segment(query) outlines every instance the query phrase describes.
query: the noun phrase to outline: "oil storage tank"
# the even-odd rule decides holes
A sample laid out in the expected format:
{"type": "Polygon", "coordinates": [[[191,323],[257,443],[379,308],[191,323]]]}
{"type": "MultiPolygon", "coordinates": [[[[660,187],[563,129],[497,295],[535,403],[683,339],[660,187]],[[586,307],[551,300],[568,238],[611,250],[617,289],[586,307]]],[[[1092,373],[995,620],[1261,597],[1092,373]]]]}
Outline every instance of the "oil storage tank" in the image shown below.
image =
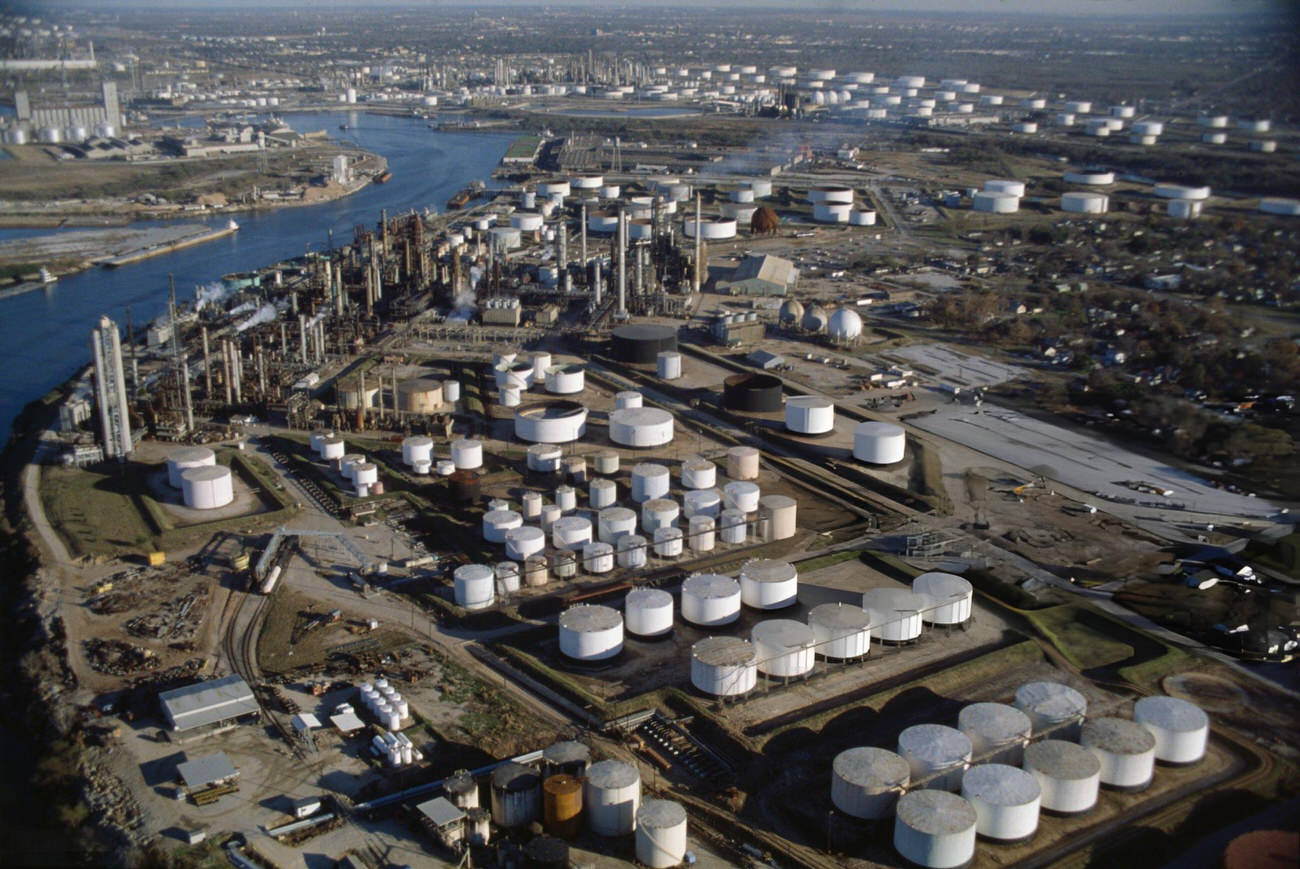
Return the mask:
{"type": "Polygon", "coordinates": [[[912,786],[951,791],[959,791],[963,774],[969,764],[972,754],[971,740],[959,730],[939,724],[919,724],[904,729],[898,737],[898,752],[910,765],[912,786]]]}
{"type": "Polygon", "coordinates": [[[826,658],[834,660],[851,660],[863,657],[869,653],[870,639],[870,620],[866,612],[858,607],[840,602],[832,602],[816,606],[809,612],[808,623],[813,632],[816,652],[826,658]]]}
{"type": "Polygon", "coordinates": [[[1072,742],[1055,739],[1046,739],[1031,743],[1025,748],[1022,767],[1038,781],[1041,791],[1041,809],[1060,815],[1075,815],[1089,811],[1096,803],[1099,791],[1101,763],[1092,752],[1072,742]]]}
{"type": "Polygon", "coordinates": [[[589,826],[595,834],[605,836],[616,836],[632,833],[636,825],[636,813],[640,805],[641,787],[639,772],[634,765],[615,760],[605,760],[593,764],[588,770],[585,787],[584,800],[589,826]]]}
{"type": "Polygon", "coordinates": [[[635,533],[637,526],[637,515],[635,511],[623,507],[613,506],[602,509],[597,516],[597,537],[601,542],[612,543],[616,544],[621,537],[635,533]]]}
{"type": "Polygon", "coordinates": [[[900,855],[915,865],[932,869],[954,869],[967,865],[974,857],[977,832],[977,813],[969,802],[956,794],[927,789],[910,791],[899,798],[895,814],[894,845],[900,855]]]}
{"type": "Polygon", "coordinates": [[[167,457],[167,464],[168,482],[171,487],[179,490],[183,488],[182,473],[191,468],[211,466],[216,465],[216,457],[214,452],[206,447],[186,447],[174,451],[167,457]]]}
{"type": "Polygon", "coordinates": [[[586,407],[576,402],[564,400],[556,400],[523,406],[514,412],[514,433],[519,439],[533,443],[567,443],[578,440],[585,434],[588,413],[586,407]]]}
{"type": "Polygon", "coordinates": [[[612,335],[612,355],[619,361],[631,364],[644,365],[656,365],[659,352],[678,351],[677,328],[668,325],[644,324],[627,324],[614,328],[612,335]]]}
{"type": "Polygon", "coordinates": [[[1042,789],[1035,777],[1019,767],[996,763],[987,763],[971,767],[965,772],[962,782],[962,795],[975,809],[977,817],[977,834],[999,842],[1015,842],[1028,840],[1037,830],[1042,789]]]}
{"type": "Polygon", "coordinates": [[[631,498],[634,502],[639,503],[668,496],[671,484],[671,476],[667,467],[654,463],[643,462],[634,466],[631,473],[631,498]]]}
{"type": "Polygon", "coordinates": [[[831,799],[836,808],[852,817],[868,820],[883,819],[893,814],[897,800],[909,783],[910,771],[908,763],[896,753],[876,747],[856,747],[845,750],[836,756],[832,765],[831,799]]]}
{"type": "Polygon", "coordinates": [[[561,773],[549,776],[543,782],[543,828],[551,835],[571,840],[581,832],[583,781],[571,775],[561,773]]]}
{"type": "Polygon", "coordinates": [[[611,441],[622,446],[641,447],[650,447],[663,445],[673,441],[673,417],[668,411],[658,408],[640,407],[612,411],[609,417],[609,436],[611,441]]]}
{"type": "Polygon", "coordinates": [[[639,637],[656,637],[663,636],[671,632],[673,628],[674,601],[672,595],[660,589],[638,588],[629,592],[624,603],[624,618],[627,632],[639,637]]]}
{"type": "Polygon", "coordinates": [[[1152,696],[1139,699],[1134,705],[1133,714],[1134,721],[1146,728],[1155,739],[1155,758],[1163,763],[1174,765],[1192,764],[1201,760],[1205,753],[1209,730],[1209,718],[1199,706],[1181,699],[1165,696],[1152,696]]]}
{"type": "Polygon", "coordinates": [[[727,476],[734,480],[752,480],[758,478],[760,467],[760,454],[757,448],[742,445],[729,448],[727,452],[727,476]]]}
{"type": "Polygon", "coordinates": [[[613,608],[599,605],[579,605],[566,610],[561,616],[559,622],[559,644],[562,653],[573,660],[588,662],[611,658],[621,651],[623,643],[623,615],[613,608]]]}
{"type": "Polygon", "coordinates": [[[678,802],[658,799],[646,799],[636,811],[635,854],[638,862],[652,869],[667,869],[680,865],[685,858],[687,846],[687,812],[678,802]]]}
{"type": "Polygon", "coordinates": [[[1030,717],[1034,737],[1046,735],[1059,739],[1078,739],[1081,725],[1087,711],[1087,700],[1080,692],[1061,683],[1044,681],[1023,683],[1016,691],[1014,705],[1030,717]]]}
{"type": "Polygon", "coordinates": [[[767,541],[776,541],[793,537],[797,530],[797,501],[789,496],[774,494],[760,496],[759,502],[758,517],[759,527],[765,529],[760,536],[767,541]]]}
{"type": "Polygon", "coordinates": [[[590,750],[586,744],[572,740],[563,740],[551,744],[544,749],[542,759],[543,769],[548,776],[562,774],[577,778],[584,777],[590,764],[590,750]]]}
{"type": "Polygon", "coordinates": [[[1131,720],[1112,717],[1088,719],[1081,728],[1080,744],[1096,756],[1101,765],[1100,780],[1103,785],[1116,790],[1129,791],[1143,791],[1151,782],[1154,771],[1156,739],[1146,727],[1131,720]]]}
{"type": "Polygon", "coordinates": [[[922,612],[927,604],[926,599],[906,589],[885,587],[870,589],[864,593],[862,606],[870,618],[874,635],[883,642],[898,643],[908,642],[920,637],[922,626],[922,612]]]}
{"type": "Polygon", "coordinates": [[[788,430],[797,434],[816,435],[828,433],[834,429],[835,416],[834,403],[822,396],[798,395],[787,400],[785,404],[785,425],[788,430]]]}
{"type": "Polygon", "coordinates": [[[741,638],[724,636],[707,638],[694,643],[691,650],[691,680],[694,687],[707,694],[723,697],[744,695],[753,689],[757,680],[757,654],[751,643],[741,638]]]}
{"type": "Polygon", "coordinates": [[[928,572],[914,578],[911,591],[927,599],[928,604],[922,615],[925,622],[938,625],[962,625],[970,619],[973,596],[973,586],[962,577],[943,572],[928,572]]]}
{"type": "Polygon", "coordinates": [[[538,819],[541,807],[540,776],[532,767],[511,761],[497,768],[491,777],[491,798],[492,820],[497,826],[508,829],[524,826],[538,819]]]}
{"type": "Polygon", "coordinates": [[[773,559],[756,559],[745,562],[738,574],[742,603],[755,609],[768,610],[780,609],[796,604],[798,597],[798,571],[792,563],[773,559]]]}
{"type": "Polygon", "coordinates": [[[488,607],[495,601],[495,573],[490,566],[482,564],[467,564],[459,567],[453,572],[454,590],[454,599],[457,605],[470,610],[488,607]]]}
{"type": "Polygon", "coordinates": [[[400,413],[431,414],[440,410],[444,402],[444,386],[442,381],[430,378],[418,378],[399,382],[397,386],[397,408],[400,413]]]}
{"type": "Polygon", "coordinates": [[[1020,765],[1024,748],[1031,736],[1032,724],[1026,714],[1012,706],[998,703],[981,702],[967,705],[960,710],[958,717],[958,729],[970,739],[973,749],[973,756],[978,763],[994,763],[1020,765]]]}
{"type": "Polygon", "coordinates": [[[723,403],[725,408],[748,413],[768,413],[780,411],[783,402],[782,381],[776,377],[768,374],[754,373],[742,373],[728,376],[724,381],[723,403]]]}
{"type": "Polygon", "coordinates": [[[757,653],[759,670],[770,677],[789,678],[803,675],[811,671],[815,662],[813,632],[806,624],[792,619],[770,619],[756,623],[751,632],[751,641],[757,653]]]}
{"type": "Polygon", "coordinates": [[[739,583],[730,577],[721,574],[699,573],[689,577],[682,583],[681,615],[688,622],[702,626],[719,626],[732,623],[739,617],[741,602],[741,591],[739,583]]]}
{"type": "Polygon", "coordinates": [[[233,502],[233,477],[230,467],[219,465],[203,465],[189,468],[181,472],[181,487],[185,506],[194,509],[203,510],[223,507],[233,502]]]}

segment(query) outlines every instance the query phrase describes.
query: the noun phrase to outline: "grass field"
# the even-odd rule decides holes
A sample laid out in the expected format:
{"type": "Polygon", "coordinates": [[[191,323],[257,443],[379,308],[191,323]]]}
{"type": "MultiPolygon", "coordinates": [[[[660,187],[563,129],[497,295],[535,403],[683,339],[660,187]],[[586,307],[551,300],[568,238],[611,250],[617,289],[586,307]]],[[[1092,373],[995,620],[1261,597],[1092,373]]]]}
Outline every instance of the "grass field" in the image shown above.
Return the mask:
{"type": "Polygon", "coordinates": [[[1134,647],[1099,629],[1093,624],[1081,618],[1081,611],[1073,605],[1064,605],[1027,613],[1027,618],[1072,664],[1082,670],[1116,664],[1129,659],[1134,655],[1134,647]]]}
{"type": "Polygon", "coordinates": [[[137,484],[125,465],[105,464],[90,469],[42,468],[40,494],[47,519],[62,539],[73,557],[114,556],[132,551],[141,552],[151,547],[156,530],[145,519],[133,496],[137,484]]]}

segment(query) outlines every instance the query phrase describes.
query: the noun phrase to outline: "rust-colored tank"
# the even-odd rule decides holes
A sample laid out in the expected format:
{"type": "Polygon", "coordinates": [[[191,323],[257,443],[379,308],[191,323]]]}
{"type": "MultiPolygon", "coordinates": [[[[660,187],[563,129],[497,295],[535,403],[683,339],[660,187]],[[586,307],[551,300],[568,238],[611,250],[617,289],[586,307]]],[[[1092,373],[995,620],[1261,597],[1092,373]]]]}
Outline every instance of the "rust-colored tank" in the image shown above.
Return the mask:
{"type": "Polygon", "coordinates": [[[583,783],[579,778],[565,774],[559,774],[548,777],[543,784],[543,810],[545,830],[552,835],[567,839],[571,839],[577,836],[581,829],[581,818],[583,799],[583,783]]]}

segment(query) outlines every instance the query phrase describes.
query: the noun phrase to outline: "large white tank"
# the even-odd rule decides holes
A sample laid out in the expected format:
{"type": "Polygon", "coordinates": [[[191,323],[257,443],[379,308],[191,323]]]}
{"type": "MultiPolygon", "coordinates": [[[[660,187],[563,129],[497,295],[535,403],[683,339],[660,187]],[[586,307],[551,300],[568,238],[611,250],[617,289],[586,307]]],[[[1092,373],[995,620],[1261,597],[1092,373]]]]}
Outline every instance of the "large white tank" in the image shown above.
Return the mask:
{"type": "Polygon", "coordinates": [[[564,365],[552,365],[545,371],[545,389],[548,393],[565,395],[581,393],[585,387],[585,367],[580,364],[566,364],[564,365]]]}
{"type": "Polygon", "coordinates": [[[813,631],[807,624],[791,619],[771,619],[756,623],[751,632],[751,641],[757,653],[759,670],[769,676],[780,678],[796,677],[811,672],[815,660],[813,631]]]}
{"type": "Polygon", "coordinates": [[[544,223],[544,219],[542,214],[536,212],[516,211],[510,215],[510,226],[526,232],[536,232],[542,230],[544,223]]]}
{"type": "Polygon", "coordinates": [[[402,440],[402,453],[403,463],[413,468],[419,462],[432,463],[434,444],[432,439],[426,436],[411,436],[402,440]]]}
{"type": "Polygon", "coordinates": [[[911,863],[931,869],[956,869],[967,865],[974,857],[977,832],[977,814],[970,802],[955,794],[927,789],[910,791],[899,798],[895,814],[894,845],[899,854],[911,863]]]}
{"type": "Polygon", "coordinates": [[[681,529],[676,527],[659,527],[653,533],[654,549],[656,556],[663,558],[675,558],[681,555],[683,547],[684,535],[681,529]]]}
{"type": "Polygon", "coordinates": [[[657,354],[656,360],[658,378],[665,380],[675,380],[682,377],[682,364],[683,358],[680,352],[674,351],[662,351],[657,354]]]}
{"type": "Polygon", "coordinates": [[[483,442],[475,439],[459,439],[452,442],[451,447],[451,458],[457,470],[481,468],[483,462],[483,442]]]}
{"type": "Polygon", "coordinates": [[[960,789],[962,776],[970,761],[972,754],[971,740],[959,730],[943,725],[929,723],[914,725],[903,730],[898,737],[898,753],[908,761],[911,771],[911,782],[914,787],[931,788],[940,790],[955,791],[960,789]]]}
{"type": "Polygon", "coordinates": [[[741,592],[739,583],[730,577],[718,574],[701,573],[690,576],[682,583],[681,615],[686,621],[703,626],[718,626],[732,623],[739,617],[741,604],[741,592]]]}
{"type": "Polygon", "coordinates": [[[910,770],[908,763],[894,752],[874,747],[856,747],[845,750],[836,756],[832,765],[831,800],[835,807],[854,818],[871,820],[885,818],[893,814],[896,803],[909,782],[910,770]]]}
{"type": "Polygon", "coordinates": [[[759,502],[759,517],[760,523],[766,522],[767,527],[766,540],[771,541],[788,539],[794,536],[797,530],[797,501],[793,498],[782,495],[769,494],[761,496],[759,502]]]}
{"type": "Polygon", "coordinates": [[[1158,183],[1153,187],[1153,192],[1156,197],[1170,199],[1187,199],[1203,201],[1209,198],[1211,194],[1211,188],[1207,186],[1192,186],[1170,183],[1158,183]]]}
{"type": "Polygon", "coordinates": [[[716,484],[717,469],[714,463],[703,458],[695,457],[684,461],[681,466],[681,481],[683,489],[696,490],[703,490],[712,489],[716,484]]]}
{"type": "Polygon", "coordinates": [[[506,557],[518,561],[524,561],[529,557],[543,551],[545,547],[546,534],[541,528],[534,526],[520,526],[506,531],[504,537],[506,557]]]}
{"type": "Polygon", "coordinates": [[[631,474],[631,499],[638,504],[646,501],[667,496],[671,485],[671,476],[667,467],[653,463],[639,463],[633,467],[631,474]]]}
{"type": "Polygon", "coordinates": [[[742,603],[755,609],[770,610],[784,608],[795,604],[798,599],[798,571],[792,563],[773,559],[754,559],[744,563],[738,574],[742,603]]]}
{"type": "Polygon", "coordinates": [[[1109,197],[1105,194],[1087,191],[1073,191],[1062,194],[1061,201],[1061,210],[1070,213],[1093,214],[1103,214],[1108,211],[1109,203],[1109,197]]]}
{"type": "Polygon", "coordinates": [[[615,760],[604,760],[594,764],[588,769],[584,789],[584,805],[591,830],[598,835],[611,836],[630,834],[635,830],[637,810],[640,804],[641,786],[639,772],[634,765],[615,760]]]}
{"type": "MultiPolygon", "coordinates": [[[[702,218],[700,222],[700,235],[703,240],[725,240],[735,238],[737,233],[737,222],[736,218],[720,217],[713,218],[702,218]]],[[[695,238],[696,232],[696,221],[692,216],[683,220],[683,233],[686,238],[695,238]]]]}
{"type": "Polygon", "coordinates": [[[579,604],[562,613],[559,620],[559,644],[561,652],[567,657],[581,661],[592,661],[608,659],[618,654],[623,647],[623,616],[616,610],[607,606],[579,604]]]}
{"type": "Polygon", "coordinates": [[[638,588],[629,592],[624,603],[625,626],[627,631],[637,636],[649,637],[662,636],[672,631],[674,605],[672,595],[660,589],[638,588]]]}
{"type": "Polygon", "coordinates": [[[588,543],[592,542],[592,523],[587,517],[570,515],[557,519],[551,526],[552,545],[557,549],[569,551],[579,550],[588,543]]]}
{"type": "Polygon", "coordinates": [[[678,866],[685,858],[687,846],[687,813],[680,804],[672,801],[648,798],[636,811],[635,822],[635,853],[637,862],[652,869],[667,869],[678,866]]]}
{"type": "Polygon", "coordinates": [[[1019,210],[1020,202],[1020,197],[1013,194],[987,191],[979,191],[972,196],[973,210],[980,212],[1006,214],[1014,213],[1019,210]]]}
{"type": "Polygon", "coordinates": [[[589,507],[594,510],[600,510],[615,505],[617,498],[617,485],[613,480],[598,478],[591,481],[589,485],[589,507]]]}
{"type": "Polygon", "coordinates": [[[790,397],[785,403],[785,425],[788,430],[800,434],[815,435],[833,431],[835,419],[835,411],[833,402],[821,396],[800,395],[790,397]]]}
{"type": "Polygon", "coordinates": [[[853,454],[856,459],[875,464],[892,464],[904,459],[906,437],[905,430],[900,426],[890,423],[870,421],[864,421],[855,425],[853,454]]]}
{"type": "Polygon", "coordinates": [[[597,518],[597,536],[600,541],[610,543],[617,543],[620,537],[635,533],[637,525],[637,514],[631,509],[615,506],[611,506],[601,510],[597,518]]]}
{"type": "Polygon", "coordinates": [[[342,477],[350,482],[355,482],[355,471],[358,466],[365,463],[365,456],[361,454],[348,454],[339,459],[339,470],[342,477]]]}
{"type": "Polygon", "coordinates": [[[547,404],[534,404],[523,407],[515,411],[514,420],[515,435],[522,440],[537,443],[559,444],[578,440],[585,432],[588,413],[585,407],[575,402],[560,401],[547,404]]]}
{"type": "Polygon", "coordinates": [[[726,508],[735,510],[742,513],[751,513],[757,511],[761,495],[760,487],[754,483],[742,480],[727,483],[723,488],[723,501],[726,508]]]}
{"type": "Polygon", "coordinates": [[[852,203],[824,202],[818,202],[813,205],[812,217],[816,223],[847,223],[854,209],[852,203]]]}
{"type": "Polygon", "coordinates": [[[1137,791],[1145,789],[1151,782],[1154,770],[1156,739],[1146,727],[1128,719],[1103,717],[1087,719],[1082,726],[1079,743],[1096,756],[1101,765],[1100,780],[1102,784],[1118,790],[1137,791]]]}
{"type": "Polygon", "coordinates": [[[736,696],[745,694],[754,688],[757,680],[757,654],[751,643],[741,638],[724,636],[707,638],[694,643],[691,650],[691,680],[694,687],[701,691],[714,696],[736,696]]]}
{"type": "Polygon", "coordinates": [[[734,480],[752,480],[757,478],[760,470],[760,454],[758,449],[750,446],[737,446],[727,449],[727,475],[734,480]]]}
{"type": "Polygon", "coordinates": [[[1087,711],[1087,700],[1080,692],[1061,683],[1040,681],[1022,684],[1016,691],[1014,705],[1029,716],[1035,737],[1047,736],[1058,739],[1078,739],[1081,725],[1087,711]]]}
{"type": "Polygon", "coordinates": [[[1072,742],[1054,739],[1044,739],[1030,744],[1025,748],[1022,767],[1038,781],[1041,791],[1041,807],[1051,812],[1064,815],[1080,814],[1091,809],[1097,801],[1099,791],[1101,763],[1092,752],[1072,742]]]}
{"type": "Polygon", "coordinates": [[[938,625],[961,625],[970,618],[973,596],[973,587],[967,580],[953,574],[941,572],[927,572],[915,578],[912,584],[912,591],[928,600],[928,606],[922,615],[925,622],[938,625]]]}
{"type": "Polygon", "coordinates": [[[195,509],[214,509],[226,506],[233,501],[233,476],[230,468],[222,465],[208,465],[188,468],[181,473],[182,494],[185,506],[195,509]]]}
{"type": "Polygon", "coordinates": [[[484,514],[482,520],[482,530],[485,541],[492,543],[505,543],[507,539],[507,533],[522,526],[524,522],[523,516],[518,512],[511,510],[491,510],[484,514]]]}
{"type": "Polygon", "coordinates": [[[852,660],[868,655],[870,644],[870,620],[866,612],[858,607],[840,602],[832,602],[816,606],[809,612],[808,623],[813,632],[816,647],[815,652],[831,660],[852,660]]]}
{"type": "Polygon", "coordinates": [[[457,567],[453,574],[454,584],[454,597],[456,604],[466,609],[479,609],[491,606],[495,598],[495,573],[490,566],[482,564],[468,564],[457,567]]]}
{"type": "Polygon", "coordinates": [[[1014,180],[993,179],[984,181],[983,190],[992,193],[1003,193],[1021,197],[1025,196],[1026,188],[1024,182],[1014,180]]]}
{"type": "Polygon", "coordinates": [[[680,514],[680,507],[675,501],[665,498],[657,498],[643,502],[641,509],[641,528],[647,534],[653,534],[661,528],[675,527],[680,514]]]}
{"type": "Polygon", "coordinates": [[[643,567],[647,563],[649,543],[645,537],[635,534],[624,534],[617,539],[616,546],[616,559],[620,567],[633,569],[643,567]]]}
{"type": "Polygon", "coordinates": [[[1017,767],[998,763],[987,763],[971,767],[965,772],[962,782],[962,795],[975,809],[977,817],[977,834],[999,842],[1014,842],[1028,840],[1037,830],[1042,789],[1033,775],[1017,767]]]}
{"type": "Polygon", "coordinates": [[[182,448],[174,451],[168,456],[167,463],[168,482],[171,487],[179,490],[183,488],[182,477],[183,472],[191,468],[211,466],[216,465],[216,455],[210,448],[199,446],[182,448]]]}
{"type": "Polygon", "coordinates": [[[808,201],[814,204],[825,203],[831,203],[852,204],[854,197],[854,192],[851,188],[836,186],[816,186],[809,189],[807,195],[808,201]]]}
{"type": "Polygon", "coordinates": [[[1155,756],[1157,760],[1170,764],[1191,764],[1200,761],[1205,754],[1209,730],[1209,718],[1201,708],[1185,700],[1164,696],[1152,696],[1139,699],[1134,705],[1133,716],[1134,721],[1146,728],[1155,739],[1155,756]]]}
{"type": "Polygon", "coordinates": [[[874,635],[881,641],[895,643],[907,642],[919,638],[922,628],[922,613],[927,603],[926,599],[906,589],[885,587],[870,589],[864,593],[862,606],[870,618],[874,635]]]}
{"type": "Polygon", "coordinates": [[[658,408],[640,407],[613,411],[609,418],[609,437],[614,443],[626,446],[643,447],[659,446],[671,442],[673,437],[673,417],[668,411],[658,408]]]}
{"type": "Polygon", "coordinates": [[[827,327],[828,336],[834,341],[851,341],[861,336],[863,329],[863,325],[861,317],[857,312],[849,308],[839,307],[831,315],[827,327]]]}
{"type": "Polygon", "coordinates": [[[975,762],[1019,765],[1023,757],[1023,750],[1031,735],[1032,725],[1028,715],[1012,706],[989,702],[982,702],[965,705],[959,712],[957,727],[971,740],[975,762]]]}
{"type": "Polygon", "coordinates": [[[1300,216],[1300,200],[1275,197],[1261,198],[1258,208],[1260,212],[1270,214],[1284,216],[1300,216]]]}
{"type": "Polygon", "coordinates": [[[741,511],[733,509],[725,509],[720,512],[715,528],[721,542],[734,545],[744,543],[747,535],[747,520],[745,514],[741,511]]]}
{"type": "Polygon", "coordinates": [[[698,514],[691,516],[688,520],[686,535],[686,545],[693,551],[698,553],[712,551],[716,544],[716,528],[715,519],[706,515],[698,514]]]}

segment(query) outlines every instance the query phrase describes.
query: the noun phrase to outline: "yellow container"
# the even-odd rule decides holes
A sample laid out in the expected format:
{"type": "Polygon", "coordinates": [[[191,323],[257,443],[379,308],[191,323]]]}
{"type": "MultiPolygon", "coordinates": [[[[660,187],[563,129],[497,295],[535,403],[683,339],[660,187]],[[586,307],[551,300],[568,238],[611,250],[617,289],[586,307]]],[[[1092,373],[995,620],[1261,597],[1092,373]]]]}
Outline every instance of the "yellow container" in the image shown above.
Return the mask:
{"type": "Polygon", "coordinates": [[[581,830],[581,818],[583,799],[583,785],[581,779],[565,774],[559,774],[548,777],[543,783],[544,829],[552,835],[567,839],[575,838],[581,830]]]}
{"type": "Polygon", "coordinates": [[[159,566],[165,563],[166,556],[164,552],[160,551],[150,552],[148,556],[148,564],[151,566],[159,566]]]}

